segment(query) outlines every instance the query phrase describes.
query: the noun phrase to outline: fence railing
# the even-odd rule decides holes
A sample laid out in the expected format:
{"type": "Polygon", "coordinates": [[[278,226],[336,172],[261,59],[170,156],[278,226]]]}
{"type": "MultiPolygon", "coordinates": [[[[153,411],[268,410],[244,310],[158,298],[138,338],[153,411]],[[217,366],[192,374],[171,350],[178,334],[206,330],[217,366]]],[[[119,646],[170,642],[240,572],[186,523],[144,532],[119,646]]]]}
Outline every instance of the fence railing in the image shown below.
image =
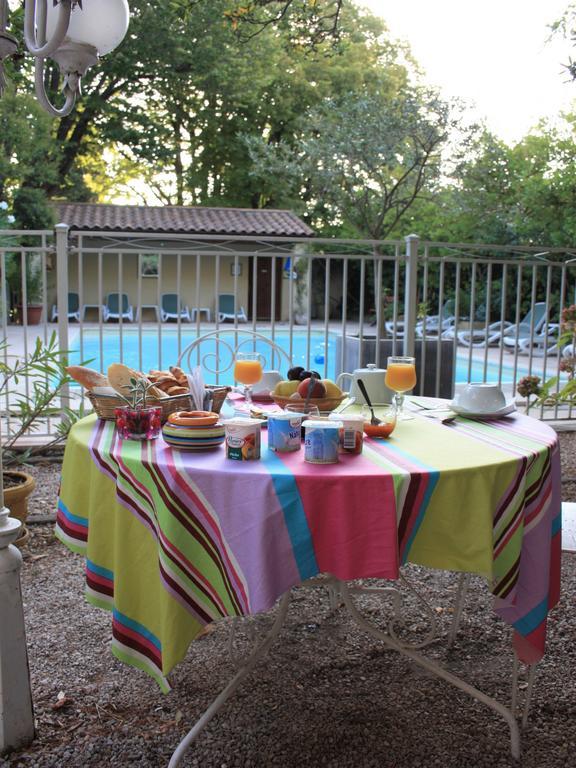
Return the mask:
{"type": "MultiPolygon", "coordinates": [[[[524,375],[561,376],[558,326],[563,308],[576,302],[576,251],[570,250],[422,242],[413,234],[403,241],[261,238],[95,232],[71,232],[62,224],[54,231],[0,231],[1,320],[10,355],[26,355],[37,334],[45,340],[56,329],[62,349],[70,350],[72,362],[91,360],[90,366],[105,371],[110,362],[121,361],[139,370],[162,369],[175,362],[184,348],[204,331],[226,324],[263,332],[284,348],[294,363],[331,378],[370,362],[384,368],[388,354],[416,353],[419,393],[449,397],[466,381],[497,381],[511,397],[524,375]],[[38,301],[40,320],[36,323],[31,299],[38,301]]],[[[546,419],[572,419],[570,408],[541,408],[536,415],[546,419]]],[[[10,408],[17,391],[2,392],[0,404],[10,430],[10,408]]],[[[29,391],[31,381],[18,384],[29,391]]]]}

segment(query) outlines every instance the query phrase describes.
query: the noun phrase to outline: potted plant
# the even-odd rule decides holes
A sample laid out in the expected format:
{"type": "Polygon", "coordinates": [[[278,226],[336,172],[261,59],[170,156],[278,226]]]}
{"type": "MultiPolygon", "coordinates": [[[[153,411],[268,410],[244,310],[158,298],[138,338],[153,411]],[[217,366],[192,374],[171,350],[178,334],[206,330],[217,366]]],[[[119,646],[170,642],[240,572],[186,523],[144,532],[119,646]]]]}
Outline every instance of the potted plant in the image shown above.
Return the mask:
{"type": "Polygon", "coordinates": [[[128,404],[115,409],[116,425],[121,439],[137,439],[142,440],[156,438],[160,435],[162,410],[161,406],[153,406],[147,405],[147,394],[149,389],[154,386],[151,382],[144,378],[131,377],[129,383],[129,398],[119,395],[128,404]]]}
{"type": "MultiPolygon", "coordinates": [[[[28,512],[28,498],[34,489],[36,483],[29,473],[17,468],[33,455],[47,451],[66,437],[72,424],[84,413],[82,408],[76,411],[58,408],[55,401],[61,395],[63,387],[72,381],[66,372],[67,354],[58,350],[56,336],[54,332],[45,346],[39,337],[31,354],[26,358],[10,357],[7,340],[0,341],[0,398],[6,410],[0,417],[10,415],[10,423],[16,425],[15,429],[7,434],[6,429],[2,428],[1,465],[3,471],[4,505],[10,509],[11,515],[25,523],[28,512]],[[39,427],[48,416],[61,416],[54,438],[48,444],[23,450],[17,446],[23,436],[39,427]],[[27,378],[27,387],[22,386],[27,378]],[[5,397],[9,402],[4,405],[5,397]]],[[[25,527],[20,542],[28,537],[25,527]]]]}
{"type": "Polygon", "coordinates": [[[33,254],[25,256],[25,263],[24,276],[22,272],[22,261],[20,256],[16,254],[8,254],[6,261],[6,279],[9,286],[13,320],[20,324],[36,325],[40,323],[43,309],[43,280],[41,260],[39,254],[33,254]],[[24,307],[24,297],[26,303],[24,307]]]}
{"type": "Polygon", "coordinates": [[[534,375],[525,376],[518,382],[517,389],[518,394],[525,398],[526,414],[533,405],[553,407],[560,405],[566,405],[572,408],[576,407],[576,304],[563,309],[561,318],[560,333],[557,344],[559,350],[564,349],[559,364],[559,371],[566,375],[562,383],[558,376],[554,376],[541,384],[541,377],[534,375]],[[536,397],[532,402],[531,396],[536,397]]]}
{"type": "Polygon", "coordinates": [[[306,278],[308,266],[308,260],[304,257],[299,255],[295,260],[293,272],[295,276],[294,305],[294,321],[296,325],[305,325],[308,317],[308,283],[306,278]]]}

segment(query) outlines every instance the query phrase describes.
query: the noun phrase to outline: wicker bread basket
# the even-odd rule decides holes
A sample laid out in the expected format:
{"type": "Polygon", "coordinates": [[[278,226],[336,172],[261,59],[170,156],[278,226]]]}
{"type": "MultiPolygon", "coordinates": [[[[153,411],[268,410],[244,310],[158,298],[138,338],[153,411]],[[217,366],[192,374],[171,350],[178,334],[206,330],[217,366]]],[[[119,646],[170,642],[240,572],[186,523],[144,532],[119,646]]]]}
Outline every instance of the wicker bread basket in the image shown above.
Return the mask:
{"type": "MultiPolygon", "coordinates": [[[[109,420],[115,420],[115,409],[128,404],[120,396],[106,395],[97,395],[88,390],[86,395],[92,404],[95,412],[100,419],[109,420]]],[[[171,396],[158,400],[147,400],[147,406],[160,406],[162,410],[162,424],[166,421],[171,413],[183,410],[193,410],[195,406],[189,394],[171,396]]],[[[209,386],[205,388],[210,391],[212,398],[211,410],[219,414],[230,387],[221,386],[209,386]]]]}

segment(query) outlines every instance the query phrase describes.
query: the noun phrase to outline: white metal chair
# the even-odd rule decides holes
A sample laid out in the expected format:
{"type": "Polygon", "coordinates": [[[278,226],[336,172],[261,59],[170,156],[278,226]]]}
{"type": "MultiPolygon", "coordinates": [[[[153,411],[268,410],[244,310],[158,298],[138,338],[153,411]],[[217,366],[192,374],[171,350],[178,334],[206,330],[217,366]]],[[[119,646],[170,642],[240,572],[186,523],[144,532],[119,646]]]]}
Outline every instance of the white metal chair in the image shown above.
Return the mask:
{"type": "Polygon", "coordinates": [[[201,365],[206,383],[213,384],[218,384],[223,376],[233,368],[237,352],[254,352],[260,353],[263,369],[272,370],[281,369],[285,375],[292,364],[289,355],[271,339],[259,333],[247,329],[221,328],[206,333],[198,337],[181,352],[177,365],[190,371],[196,366],[201,365]],[[212,377],[216,381],[207,381],[212,377]]]}

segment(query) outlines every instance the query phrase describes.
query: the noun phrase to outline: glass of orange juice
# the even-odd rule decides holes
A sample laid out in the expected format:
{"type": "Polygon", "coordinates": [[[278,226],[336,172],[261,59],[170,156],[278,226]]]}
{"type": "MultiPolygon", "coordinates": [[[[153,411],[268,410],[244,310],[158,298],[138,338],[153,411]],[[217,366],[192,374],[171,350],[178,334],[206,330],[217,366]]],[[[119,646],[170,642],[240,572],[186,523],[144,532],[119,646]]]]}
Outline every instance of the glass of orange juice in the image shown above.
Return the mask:
{"type": "Polygon", "coordinates": [[[416,384],[416,379],[415,358],[404,356],[392,356],[387,358],[387,366],[385,378],[386,387],[395,392],[394,401],[397,411],[397,420],[404,420],[413,419],[412,415],[405,413],[403,409],[404,393],[413,389],[416,384]]]}
{"type": "Polygon", "coordinates": [[[244,385],[244,394],[245,400],[248,405],[252,405],[252,396],[251,391],[252,385],[258,383],[262,377],[262,358],[260,354],[255,352],[239,352],[235,354],[234,379],[244,385]]]}

